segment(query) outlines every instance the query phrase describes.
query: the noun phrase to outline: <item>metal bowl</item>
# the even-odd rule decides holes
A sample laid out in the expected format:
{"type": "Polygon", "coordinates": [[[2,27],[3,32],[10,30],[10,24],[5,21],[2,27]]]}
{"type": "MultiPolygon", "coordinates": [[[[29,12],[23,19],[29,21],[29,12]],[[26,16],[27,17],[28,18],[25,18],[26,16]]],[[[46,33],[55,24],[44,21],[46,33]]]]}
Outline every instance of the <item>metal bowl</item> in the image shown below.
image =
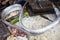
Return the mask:
{"type": "Polygon", "coordinates": [[[54,27],[55,27],[55,25],[59,23],[60,19],[59,17],[60,13],[59,9],[55,7],[57,6],[53,5],[54,10],[57,16],[57,18],[52,22],[53,23],[41,29],[33,30],[31,30],[27,28],[23,25],[22,20],[23,13],[21,14],[20,15],[20,19],[19,17],[20,21],[20,25],[22,29],[30,34],[35,35],[40,34],[54,27]]]}
{"type": "Polygon", "coordinates": [[[28,34],[30,34],[34,35],[35,33],[35,35],[40,34],[54,27],[55,27],[55,25],[59,23],[60,19],[59,16],[60,18],[59,14],[60,16],[60,10],[59,12],[58,7],[57,9],[55,5],[53,5],[53,7],[55,12],[57,16],[57,18],[53,21],[55,22],[51,22],[53,23],[41,29],[36,30],[32,30],[28,29],[25,27],[24,26],[22,23],[23,10],[22,6],[18,4],[13,4],[15,5],[12,5],[3,10],[2,13],[1,17],[3,22],[9,26],[12,27],[16,27],[18,29],[22,29],[24,31],[28,34]],[[11,24],[5,20],[4,19],[6,16],[7,15],[11,12],[15,11],[16,10],[20,10],[19,20],[20,26],[21,27],[17,27],[16,26],[11,24]]]}

